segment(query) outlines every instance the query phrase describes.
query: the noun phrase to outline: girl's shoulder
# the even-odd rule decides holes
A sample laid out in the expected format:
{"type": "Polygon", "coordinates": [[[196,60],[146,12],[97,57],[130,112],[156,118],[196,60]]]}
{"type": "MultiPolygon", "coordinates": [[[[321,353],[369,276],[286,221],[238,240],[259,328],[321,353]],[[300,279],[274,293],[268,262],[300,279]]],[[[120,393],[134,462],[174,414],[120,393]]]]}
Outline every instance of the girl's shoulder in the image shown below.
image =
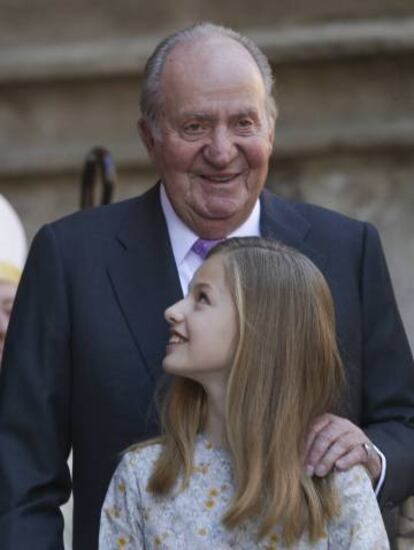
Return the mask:
{"type": "Polygon", "coordinates": [[[374,489],[370,478],[364,466],[357,465],[345,471],[335,471],[333,475],[333,481],[340,509],[345,510],[363,512],[365,508],[369,509],[378,507],[374,489]]]}
{"type": "Polygon", "coordinates": [[[162,446],[159,442],[150,442],[147,444],[137,444],[128,449],[124,454],[117,469],[118,473],[122,473],[128,477],[138,477],[141,481],[149,477],[153,469],[153,467],[160,454],[162,446]]]}
{"type": "Polygon", "coordinates": [[[342,471],[336,470],[333,475],[333,482],[337,490],[341,494],[349,495],[354,497],[356,494],[361,493],[365,494],[367,492],[374,494],[374,492],[370,478],[364,466],[360,465],[356,465],[348,470],[342,471]]]}
{"type": "Polygon", "coordinates": [[[138,459],[148,459],[146,458],[154,459],[158,457],[160,453],[162,448],[162,444],[158,438],[136,444],[128,448],[124,454],[124,457],[128,457],[134,460],[138,459]]]}
{"type": "Polygon", "coordinates": [[[389,543],[371,480],[364,466],[358,465],[346,471],[336,471],[333,475],[333,480],[336,490],[339,506],[338,515],[330,521],[328,528],[332,548],[375,548],[379,550],[389,550],[389,543]]]}

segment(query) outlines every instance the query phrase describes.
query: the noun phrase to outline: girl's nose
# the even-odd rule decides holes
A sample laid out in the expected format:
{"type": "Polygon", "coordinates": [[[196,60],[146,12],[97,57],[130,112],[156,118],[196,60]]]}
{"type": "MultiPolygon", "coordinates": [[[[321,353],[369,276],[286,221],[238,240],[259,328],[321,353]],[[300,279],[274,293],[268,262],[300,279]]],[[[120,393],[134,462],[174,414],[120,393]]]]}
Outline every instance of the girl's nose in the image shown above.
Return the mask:
{"type": "Polygon", "coordinates": [[[184,319],[183,308],[183,304],[184,300],[180,300],[182,301],[177,302],[165,310],[164,315],[164,317],[169,324],[171,325],[176,324],[180,322],[184,319]]]}

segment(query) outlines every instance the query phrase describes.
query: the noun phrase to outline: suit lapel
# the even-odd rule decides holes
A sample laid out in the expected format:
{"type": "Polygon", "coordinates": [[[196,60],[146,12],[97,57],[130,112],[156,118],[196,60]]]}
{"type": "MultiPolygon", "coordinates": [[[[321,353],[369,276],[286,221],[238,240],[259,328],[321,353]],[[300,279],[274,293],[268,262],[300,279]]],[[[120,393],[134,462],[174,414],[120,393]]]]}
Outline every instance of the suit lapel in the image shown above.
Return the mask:
{"type": "Polygon", "coordinates": [[[165,221],[159,201],[159,185],[145,195],[137,200],[137,207],[126,221],[117,237],[118,243],[117,254],[108,267],[108,271],[113,287],[127,324],[144,362],[153,378],[157,379],[161,369],[161,364],[168,335],[168,327],[163,317],[164,309],[183,297],[165,221]]]}
{"type": "MultiPolygon", "coordinates": [[[[163,312],[168,306],[182,298],[182,292],[165,221],[159,201],[159,186],[156,186],[145,195],[136,200],[136,207],[129,215],[117,236],[117,250],[108,267],[108,273],[117,299],[133,338],[144,362],[155,381],[161,372],[161,364],[168,335],[168,327],[163,318],[163,312]]],[[[326,263],[326,256],[307,242],[311,234],[311,226],[289,203],[265,190],[261,196],[261,233],[263,237],[279,241],[300,251],[308,257],[323,271],[326,263]]]]}
{"type": "Polygon", "coordinates": [[[322,272],[325,270],[327,258],[325,254],[318,249],[317,243],[312,243],[312,228],[309,222],[286,201],[277,197],[267,190],[264,190],[261,196],[261,235],[267,239],[276,240],[301,252],[317,265],[322,272]]]}

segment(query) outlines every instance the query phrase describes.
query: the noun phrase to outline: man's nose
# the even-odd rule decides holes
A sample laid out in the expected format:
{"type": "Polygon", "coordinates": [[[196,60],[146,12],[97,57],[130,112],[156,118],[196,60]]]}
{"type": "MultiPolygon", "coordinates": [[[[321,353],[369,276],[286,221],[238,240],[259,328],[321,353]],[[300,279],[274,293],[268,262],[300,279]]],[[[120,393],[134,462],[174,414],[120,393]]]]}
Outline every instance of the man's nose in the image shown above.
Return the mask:
{"type": "Polygon", "coordinates": [[[209,163],[215,167],[219,168],[223,168],[229,165],[237,155],[238,149],[234,137],[228,129],[223,127],[216,127],[204,149],[204,156],[209,163]]]}

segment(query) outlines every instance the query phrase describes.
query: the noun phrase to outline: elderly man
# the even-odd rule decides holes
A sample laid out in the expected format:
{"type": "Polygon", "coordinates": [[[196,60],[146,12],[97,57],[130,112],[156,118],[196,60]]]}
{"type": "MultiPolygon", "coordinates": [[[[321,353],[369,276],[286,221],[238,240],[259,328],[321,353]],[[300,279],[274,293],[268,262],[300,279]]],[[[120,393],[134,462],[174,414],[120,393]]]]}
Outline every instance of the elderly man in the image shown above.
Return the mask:
{"type": "Polygon", "coordinates": [[[308,473],[323,476],[333,467],[347,468],[356,463],[366,464],[384,506],[392,506],[414,490],[414,371],[411,355],[398,313],[377,232],[371,226],[316,207],[288,202],[263,191],[273,142],[276,111],[272,96],[272,76],[267,60],[254,44],[231,31],[210,25],[199,25],[173,35],[160,44],[148,62],[142,93],[139,129],[161,181],[144,196],[111,206],[83,212],[44,227],[35,238],[19,291],[7,344],[7,359],[1,381],[0,407],[0,539],[4,550],[62,548],[62,524],[58,506],[68,498],[71,484],[65,461],[73,445],[74,549],[96,549],[100,507],[111,475],[122,450],[134,441],[153,435],[157,430],[152,402],[168,332],[162,310],[182,296],[204,253],[216,240],[230,236],[261,235],[285,242],[307,254],[325,273],[336,303],[338,337],[348,375],[347,419],[331,415],[319,419],[309,435],[306,462],[308,473]]]}

